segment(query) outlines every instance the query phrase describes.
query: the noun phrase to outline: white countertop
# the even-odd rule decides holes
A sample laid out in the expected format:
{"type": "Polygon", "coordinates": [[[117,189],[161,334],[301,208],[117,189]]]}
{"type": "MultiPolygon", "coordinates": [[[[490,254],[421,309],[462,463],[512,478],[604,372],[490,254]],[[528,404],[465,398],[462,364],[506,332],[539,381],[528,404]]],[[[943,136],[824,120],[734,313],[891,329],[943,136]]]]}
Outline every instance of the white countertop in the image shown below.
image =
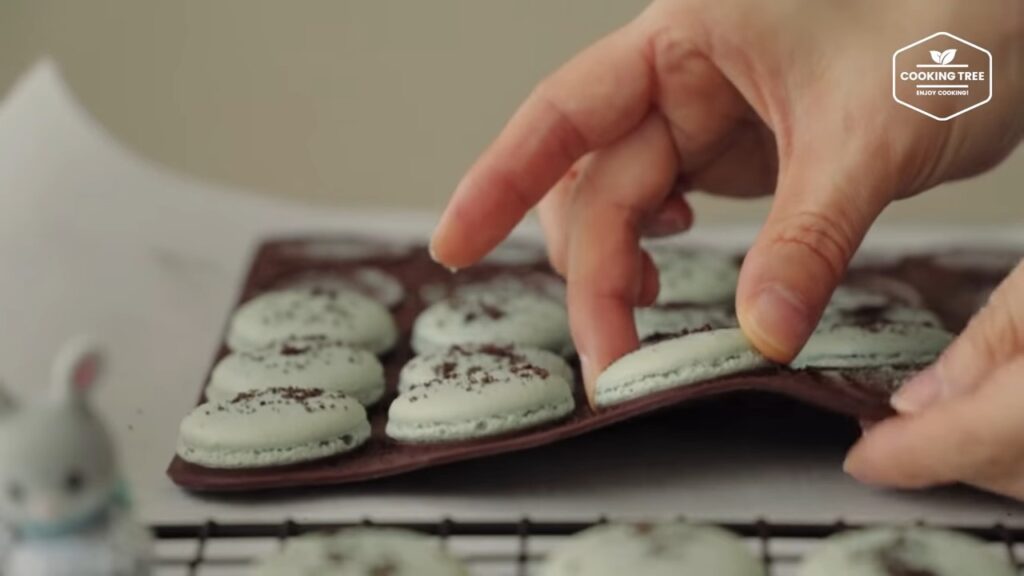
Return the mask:
{"type": "MultiPolygon", "coordinates": [[[[735,520],[764,516],[777,520],[857,521],[925,518],[933,521],[966,523],[1015,522],[1023,506],[963,489],[906,494],[861,487],[840,472],[844,446],[818,440],[811,429],[806,440],[772,432],[768,420],[732,430],[725,421],[677,423],[665,417],[524,454],[489,459],[373,484],[226,499],[198,498],[177,489],[163,474],[174,448],[178,420],[192,405],[256,239],[274,233],[345,229],[424,239],[435,219],[432,214],[356,213],[287,205],[175,175],[131,154],[95,125],[68,94],[52,66],[44,64],[29,74],[0,107],[0,326],[0,378],[22,398],[44,395],[50,358],[69,334],[91,332],[109,345],[112,368],[96,403],[115,431],[141,514],[150,522],[193,522],[213,518],[221,520],[346,519],[368,514],[391,519],[436,519],[442,515],[490,519],[528,514],[538,519],[685,514],[692,517],[735,520]]],[[[919,246],[938,242],[1024,242],[1021,230],[880,231],[869,242],[881,246],[919,246]]],[[[705,241],[735,245],[749,241],[753,229],[706,229],[695,232],[705,241]]]]}

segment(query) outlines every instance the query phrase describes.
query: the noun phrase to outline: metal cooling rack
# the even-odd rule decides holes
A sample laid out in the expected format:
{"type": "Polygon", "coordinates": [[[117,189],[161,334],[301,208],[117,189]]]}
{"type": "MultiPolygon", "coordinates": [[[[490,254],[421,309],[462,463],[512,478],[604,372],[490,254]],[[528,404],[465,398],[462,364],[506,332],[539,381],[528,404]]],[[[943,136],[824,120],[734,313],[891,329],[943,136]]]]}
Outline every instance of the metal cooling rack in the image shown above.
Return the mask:
{"type": "MultiPolygon", "coordinates": [[[[200,525],[161,525],[153,528],[158,541],[156,576],[239,576],[248,574],[253,561],[277,549],[289,538],[313,532],[328,532],[355,526],[374,526],[403,528],[440,537],[451,552],[465,561],[473,576],[532,576],[547,553],[567,537],[605,520],[597,519],[593,522],[533,521],[523,518],[516,521],[464,521],[445,519],[438,522],[396,522],[365,519],[361,521],[317,524],[300,524],[288,521],[278,524],[224,524],[211,521],[200,525]]],[[[809,524],[775,523],[763,519],[744,523],[716,523],[743,537],[764,562],[769,576],[793,576],[804,554],[813,549],[822,538],[857,526],[838,522],[831,524],[809,524]]],[[[1021,567],[1020,558],[1024,558],[1024,527],[1011,527],[998,524],[986,527],[941,526],[962,531],[983,539],[1009,556],[1016,566],[1021,567]]]]}

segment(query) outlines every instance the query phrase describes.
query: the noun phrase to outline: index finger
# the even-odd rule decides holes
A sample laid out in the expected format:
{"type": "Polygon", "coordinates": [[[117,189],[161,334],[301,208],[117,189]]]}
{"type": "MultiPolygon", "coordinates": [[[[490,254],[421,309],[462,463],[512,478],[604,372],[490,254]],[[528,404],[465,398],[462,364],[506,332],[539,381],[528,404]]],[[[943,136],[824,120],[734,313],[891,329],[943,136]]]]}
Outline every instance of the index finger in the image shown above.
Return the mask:
{"type": "Polygon", "coordinates": [[[637,26],[633,24],[620,29],[591,46],[537,86],[511,119],[498,137],[469,170],[458,186],[443,215],[431,241],[431,254],[439,262],[454,269],[471,265],[504,239],[525,215],[575,162],[587,152],[603,146],[626,134],[644,118],[651,102],[652,71],[644,52],[642,38],[637,26]]]}

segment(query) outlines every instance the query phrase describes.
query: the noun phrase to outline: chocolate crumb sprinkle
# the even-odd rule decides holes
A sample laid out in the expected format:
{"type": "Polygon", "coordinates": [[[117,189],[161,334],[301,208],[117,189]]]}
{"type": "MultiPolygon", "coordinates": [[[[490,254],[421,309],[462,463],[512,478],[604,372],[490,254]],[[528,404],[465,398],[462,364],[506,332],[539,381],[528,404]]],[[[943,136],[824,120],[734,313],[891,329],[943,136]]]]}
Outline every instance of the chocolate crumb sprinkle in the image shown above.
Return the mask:
{"type": "Polygon", "coordinates": [[[284,344],[281,349],[281,354],[284,356],[296,356],[305,354],[309,352],[312,348],[298,346],[291,344],[284,344]]]}
{"type": "Polygon", "coordinates": [[[684,329],[673,332],[657,332],[645,338],[641,344],[647,345],[659,343],[668,340],[684,337],[691,334],[713,331],[715,328],[710,324],[705,324],[699,327],[691,329],[684,329]]]}

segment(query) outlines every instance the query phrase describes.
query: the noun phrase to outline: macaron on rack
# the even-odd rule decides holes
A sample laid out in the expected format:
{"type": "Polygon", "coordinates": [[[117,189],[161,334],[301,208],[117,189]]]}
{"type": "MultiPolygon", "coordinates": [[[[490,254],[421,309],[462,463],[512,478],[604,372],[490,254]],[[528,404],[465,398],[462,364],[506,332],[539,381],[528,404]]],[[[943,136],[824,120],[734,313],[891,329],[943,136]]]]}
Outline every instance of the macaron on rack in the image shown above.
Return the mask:
{"type": "MultiPolygon", "coordinates": [[[[806,349],[788,367],[771,363],[752,349],[736,325],[733,303],[740,256],[660,244],[649,249],[663,276],[656,306],[635,312],[642,348],[616,361],[597,380],[593,407],[585,397],[568,327],[563,282],[549,269],[540,246],[506,243],[476,267],[453,274],[432,262],[425,248],[351,237],[268,240],[257,252],[196,407],[181,423],[178,449],[168,473],[177,484],[194,491],[223,492],[338,484],[370,480],[423,468],[544,445],[705,396],[752,389],[780,393],[856,418],[877,418],[888,413],[888,397],[912,373],[931,362],[952,338],[967,313],[939,305],[949,297],[928,280],[945,273],[960,290],[984,291],[993,271],[943,267],[941,259],[924,256],[854,272],[836,294],[806,349]]],[[[957,300],[978,305],[977,295],[957,300]]]]}
{"type": "MultiPolygon", "coordinates": [[[[613,522],[594,525],[561,541],[529,572],[541,576],[621,576],[764,576],[782,573],[763,549],[758,554],[751,542],[724,528],[712,525],[678,521],[674,522],[613,522]]],[[[1015,576],[1018,572],[1006,551],[962,532],[921,526],[881,526],[844,530],[816,544],[793,566],[795,576],[1015,576]]],[[[332,533],[312,533],[288,540],[282,548],[256,562],[253,576],[290,576],[298,574],[341,574],[355,576],[466,576],[471,573],[467,559],[443,545],[441,538],[397,528],[359,527],[332,533]]]]}

